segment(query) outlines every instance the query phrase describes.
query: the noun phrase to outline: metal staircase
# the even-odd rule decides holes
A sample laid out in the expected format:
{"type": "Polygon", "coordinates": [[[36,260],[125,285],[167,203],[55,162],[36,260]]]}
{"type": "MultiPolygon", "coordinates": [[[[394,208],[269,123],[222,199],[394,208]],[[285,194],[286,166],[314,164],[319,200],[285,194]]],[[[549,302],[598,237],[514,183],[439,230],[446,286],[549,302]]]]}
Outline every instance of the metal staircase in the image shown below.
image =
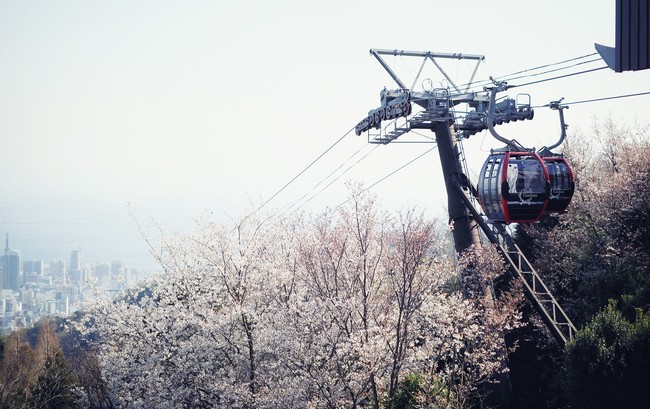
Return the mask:
{"type": "Polygon", "coordinates": [[[529,261],[502,224],[493,224],[496,235],[499,240],[499,251],[510,266],[510,270],[520,278],[534,306],[557,340],[562,345],[573,339],[576,329],[571,321],[529,261]]]}
{"type": "Polygon", "coordinates": [[[478,212],[459,184],[456,184],[457,191],[487,237],[497,248],[507,265],[511,274],[522,282],[528,298],[559,344],[563,346],[572,339],[576,332],[575,327],[539,275],[510,235],[503,224],[499,223],[488,224],[486,217],[478,212]]]}

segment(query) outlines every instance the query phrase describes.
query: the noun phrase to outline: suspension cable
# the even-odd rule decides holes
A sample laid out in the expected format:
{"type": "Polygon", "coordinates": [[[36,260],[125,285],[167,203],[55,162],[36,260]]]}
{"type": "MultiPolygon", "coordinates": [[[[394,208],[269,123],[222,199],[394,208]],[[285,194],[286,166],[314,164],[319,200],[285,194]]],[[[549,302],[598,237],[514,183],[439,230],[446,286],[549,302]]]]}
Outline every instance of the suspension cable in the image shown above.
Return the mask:
{"type": "Polygon", "coordinates": [[[518,84],[509,86],[510,88],[519,87],[536,84],[544,82],[568,77],[587,73],[609,68],[608,66],[605,66],[597,68],[576,72],[572,73],[554,77],[543,79],[522,84],[518,84]]]}
{"type": "MultiPolygon", "coordinates": [[[[597,55],[599,53],[593,53],[587,54],[582,56],[576,57],[555,63],[547,64],[532,68],[523,70],[502,76],[498,77],[494,77],[495,79],[508,78],[512,76],[521,74],[527,72],[534,71],[540,69],[562,64],[597,55]]],[[[603,58],[599,58],[591,61],[595,61],[603,58]]]]}
{"type": "Polygon", "coordinates": [[[524,78],[538,76],[555,72],[561,71],[566,69],[575,67],[580,65],[587,64],[593,62],[599,61],[602,59],[594,59],[592,60],[584,61],[574,64],[570,66],[558,68],[553,69],[537,73],[534,73],[517,77],[513,77],[507,79],[510,81],[524,78]]]}
{"type": "MultiPolygon", "coordinates": [[[[535,67],[522,70],[508,74],[495,77],[493,78],[503,81],[508,81],[514,79],[525,78],[527,76],[522,76],[514,78],[514,76],[525,73],[539,70],[541,69],[559,65],[597,55],[599,53],[592,53],[554,63],[546,64],[535,67]]],[[[491,84],[492,80],[482,80],[471,83],[466,83],[459,86],[460,87],[472,86],[472,88],[480,87],[485,84],[491,84]]],[[[552,72],[570,68],[579,65],[600,60],[603,58],[598,58],[586,62],[582,62],[565,67],[555,69],[545,72],[552,72]]],[[[528,76],[534,76],[544,74],[542,73],[536,73],[530,74],[528,76]]]]}
{"type": "Polygon", "coordinates": [[[349,130],[322,153],[301,171],[288,182],[280,189],[261,205],[257,210],[260,210],[279,194],[283,191],[292,183],[312,166],[340,142],[356,128],[354,126],[349,130]]]}
{"type": "MultiPolygon", "coordinates": [[[[373,183],[359,192],[359,194],[363,193],[369,190],[391,176],[413,163],[438,147],[436,145],[431,148],[427,150],[413,159],[373,183]]],[[[330,213],[336,210],[344,205],[352,199],[351,197],[324,214],[330,213]]]]}
{"type": "MultiPolygon", "coordinates": [[[[596,102],[608,100],[639,96],[646,95],[650,95],[650,91],[645,91],[647,92],[642,92],[630,94],[612,96],[606,97],[596,98],[571,102],[562,102],[562,105],[574,105],[578,104],[596,102]]],[[[551,105],[549,104],[542,105],[533,107],[534,108],[541,108],[548,107],[551,105]]]]}
{"type": "MultiPolygon", "coordinates": [[[[322,184],[329,179],[349,161],[364,149],[370,145],[366,144],[347,159],[333,171],[314,186],[311,190],[306,193],[299,199],[286,208],[281,211],[283,212],[288,212],[292,208],[311,194],[322,184]]],[[[376,145],[374,148],[360,158],[318,191],[309,198],[297,208],[289,214],[292,214],[299,210],[317,196],[325,190],[368,156],[380,145],[376,145]]]]}
{"type": "Polygon", "coordinates": [[[381,145],[376,145],[374,148],[350,166],[342,173],[338,176],[316,193],[313,195],[292,212],[289,214],[292,215],[303,207],[313,199],[320,194],[338,180],[352,168],[362,161],[376,149],[381,145]]]}

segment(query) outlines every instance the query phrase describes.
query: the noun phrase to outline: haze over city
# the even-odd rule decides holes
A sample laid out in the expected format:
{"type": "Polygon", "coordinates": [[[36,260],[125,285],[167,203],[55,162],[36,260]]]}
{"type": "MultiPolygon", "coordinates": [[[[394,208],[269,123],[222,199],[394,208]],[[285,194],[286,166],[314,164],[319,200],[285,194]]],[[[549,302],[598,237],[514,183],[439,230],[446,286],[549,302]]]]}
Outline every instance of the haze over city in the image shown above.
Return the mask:
{"type": "MultiPolygon", "coordinates": [[[[614,45],[614,1],[608,0],[585,2],[486,2],[376,1],[316,3],[284,0],[277,2],[138,1],[88,2],[18,2],[0,1],[0,138],[0,162],[4,192],[0,197],[0,238],[9,233],[12,248],[20,250],[24,259],[64,259],[80,247],[85,261],[121,260],[130,267],[144,269],[157,268],[133,220],[156,242],[155,221],[164,227],[188,231],[193,219],[207,212],[224,224],[268,199],[379,104],[379,91],[397,86],[368,51],[371,47],[485,55],[476,77],[481,80],[594,53],[594,43],[614,45]]],[[[617,74],[608,69],[532,85],[513,91],[530,93],[534,107],[562,98],[572,102],[648,91],[649,71],[617,74]]],[[[386,207],[397,209],[414,204],[444,218],[446,200],[436,151],[430,153],[372,188],[386,207]]],[[[393,144],[381,146],[301,209],[316,212],[339,205],[348,195],[345,180],[358,181],[370,185],[432,147],[426,144],[393,144]]],[[[643,96],[572,105],[565,115],[570,131],[590,132],[593,122],[610,116],[621,123],[645,122],[650,99],[643,96]]],[[[297,201],[353,153],[368,146],[366,137],[351,134],[267,205],[279,209],[297,201]]],[[[537,107],[534,120],[499,127],[502,134],[537,147],[556,141],[560,129],[556,111],[537,107]]],[[[495,142],[485,131],[465,143],[470,166],[477,169],[495,142]]],[[[445,67],[457,83],[467,82],[474,63],[458,59],[445,67]]],[[[406,74],[418,71],[396,58],[389,63],[406,74]]],[[[445,86],[444,77],[425,76],[438,86],[445,86]]],[[[584,69],[604,66],[601,60],[584,69]]]]}

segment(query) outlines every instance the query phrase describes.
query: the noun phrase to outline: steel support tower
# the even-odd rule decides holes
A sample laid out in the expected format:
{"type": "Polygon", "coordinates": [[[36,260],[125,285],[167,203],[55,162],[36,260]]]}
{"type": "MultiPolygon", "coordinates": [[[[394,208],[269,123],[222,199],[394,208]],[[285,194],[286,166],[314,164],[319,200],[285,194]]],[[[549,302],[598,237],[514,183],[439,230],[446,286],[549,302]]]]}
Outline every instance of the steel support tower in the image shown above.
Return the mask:
{"type": "MultiPolygon", "coordinates": [[[[371,111],[356,127],[357,135],[367,131],[369,143],[387,144],[414,129],[434,131],[447,193],[449,221],[452,226],[455,249],[458,254],[472,247],[481,247],[480,229],[497,250],[504,260],[512,277],[522,282],[526,295],[560,346],[572,339],[577,330],[502,223],[490,223],[477,207],[472,199],[475,191],[468,177],[463,149],[460,140],[488,128],[492,131],[494,124],[513,121],[532,119],[533,113],[528,97],[528,104],[520,105],[517,100],[507,99],[495,103],[494,96],[495,92],[468,92],[483,56],[475,55],[371,49],[370,54],[374,56],[397,84],[400,89],[393,91],[382,90],[382,106],[371,111]],[[418,92],[409,89],[384,60],[383,55],[422,58],[422,63],[413,84],[417,82],[425,63],[430,60],[447,80],[451,88],[418,92]],[[455,84],[438,63],[437,59],[469,59],[477,62],[466,88],[462,89],[455,84]],[[454,112],[454,106],[465,103],[473,110],[461,117],[454,112]],[[421,107],[422,111],[411,113],[411,104],[421,107]]],[[[508,374],[504,373],[494,390],[501,408],[511,408],[512,393],[508,374]]],[[[507,364],[507,356],[505,348],[503,366],[507,364]]]]}

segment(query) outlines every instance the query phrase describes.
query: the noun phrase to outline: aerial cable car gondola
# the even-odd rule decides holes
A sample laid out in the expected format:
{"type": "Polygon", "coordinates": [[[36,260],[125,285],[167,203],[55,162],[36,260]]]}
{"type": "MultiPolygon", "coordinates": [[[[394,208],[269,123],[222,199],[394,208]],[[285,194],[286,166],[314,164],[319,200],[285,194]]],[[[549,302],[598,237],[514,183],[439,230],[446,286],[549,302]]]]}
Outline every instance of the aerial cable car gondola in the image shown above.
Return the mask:
{"type": "Polygon", "coordinates": [[[492,150],[485,162],[479,175],[478,188],[478,197],[485,214],[491,222],[512,223],[531,223],[539,220],[544,213],[549,202],[551,187],[549,174],[542,158],[534,149],[525,148],[515,140],[509,140],[499,135],[494,128],[495,92],[507,89],[507,84],[500,83],[491,89],[490,102],[488,109],[487,124],[490,133],[498,140],[507,144],[504,148],[492,150]]]}

